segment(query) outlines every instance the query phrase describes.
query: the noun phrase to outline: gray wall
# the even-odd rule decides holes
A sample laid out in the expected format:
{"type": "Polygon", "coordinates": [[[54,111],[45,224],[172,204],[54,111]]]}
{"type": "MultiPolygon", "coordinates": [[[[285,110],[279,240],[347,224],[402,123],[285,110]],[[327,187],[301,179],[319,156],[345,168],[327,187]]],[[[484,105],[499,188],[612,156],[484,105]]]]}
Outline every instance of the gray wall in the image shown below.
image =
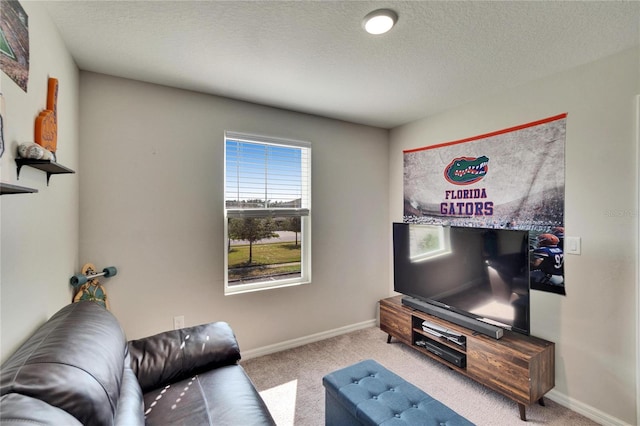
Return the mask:
{"type": "Polygon", "coordinates": [[[582,237],[582,254],[565,256],[566,297],[534,291],[532,295],[532,334],[556,342],[556,386],[550,395],[557,400],[607,424],[617,418],[629,424],[635,424],[638,397],[636,393],[637,363],[635,350],[638,334],[636,319],[636,270],[638,259],[637,241],[638,235],[636,130],[638,114],[634,98],[640,93],[639,50],[635,49],[511,90],[501,95],[482,100],[391,130],[390,179],[391,220],[402,221],[402,151],[479,135],[567,112],[565,225],[567,235],[582,237]]]}
{"type": "Polygon", "coordinates": [[[375,319],[376,301],[387,295],[389,228],[388,203],[388,131],[139,82],[82,72],[80,80],[81,187],[80,260],[119,267],[119,274],[106,282],[114,314],[120,319],[130,339],[172,328],[175,315],[184,315],[187,325],[222,319],[232,324],[245,351],[375,319]],[[228,130],[308,141],[312,142],[312,284],[229,296],[223,296],[223,258],[225,248],[223,234],[223,133],[228,130]]]}
{"type": "Polygon", "coordinates": [[[26,93],[3,72],[0,72],[0,89],[5,99],[5,151],[0,161],[1,181],[38,189],[38,194],[20,195],[1,195],[0,200],[0,316],[1,320],[0,339],[1,359],[6,358],[32,331],[72,298],[72,290],[68,280],[78,269],[79,201],[78,194],[79,174],[51,176],[50,186],[46,186],[46,173],[26,166],[22,169],[18,181],[15,161],[18,143],[33,142],[35,117],[46,107],[48,77],[57,78],[59,82],[58,113],[58,160],[62,165],[78,171],[78,70],[46,12],[38,5],[28,2],[20,2],[29,17],[29,31],[30,63],[28,89],[26,93]]]}

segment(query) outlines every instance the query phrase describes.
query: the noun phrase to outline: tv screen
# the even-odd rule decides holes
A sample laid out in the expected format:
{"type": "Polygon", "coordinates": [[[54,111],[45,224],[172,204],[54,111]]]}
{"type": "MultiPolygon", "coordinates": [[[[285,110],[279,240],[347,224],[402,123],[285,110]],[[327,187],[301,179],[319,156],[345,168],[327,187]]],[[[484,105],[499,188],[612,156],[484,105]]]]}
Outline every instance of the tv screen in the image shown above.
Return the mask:
{"type": "Polygon", "coordinates": [[[394,290],[403,294],[487,323],[529,335],[530,326],[529,311],[529,232],[521,230],[491,229],[399,223],[393,223],[394,262],[394,290]]]}

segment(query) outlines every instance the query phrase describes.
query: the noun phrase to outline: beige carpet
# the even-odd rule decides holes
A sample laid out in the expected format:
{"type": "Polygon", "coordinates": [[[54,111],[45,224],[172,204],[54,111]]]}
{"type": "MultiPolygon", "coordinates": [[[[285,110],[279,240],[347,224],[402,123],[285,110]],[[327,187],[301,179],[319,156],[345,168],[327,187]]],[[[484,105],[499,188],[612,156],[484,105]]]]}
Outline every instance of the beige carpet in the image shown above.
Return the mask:
{"type": "Polygon", "coordinates": [[[546,398],[546,406],[533,405],[527,408],[527,423],[520,421],[517,404],[432,360],[416,351],[394,340],[390,345],[386,343],[386,334],[377,328],[373,327],[277,353],[243,361],[241,363],[261,394],[279,426],[324,426],[324,390],[321,377],[335,370],[369,358],[373,359],[429,394],[479,426],[543,425],[554,426],[589,426],[598,424],[546,398]]]}

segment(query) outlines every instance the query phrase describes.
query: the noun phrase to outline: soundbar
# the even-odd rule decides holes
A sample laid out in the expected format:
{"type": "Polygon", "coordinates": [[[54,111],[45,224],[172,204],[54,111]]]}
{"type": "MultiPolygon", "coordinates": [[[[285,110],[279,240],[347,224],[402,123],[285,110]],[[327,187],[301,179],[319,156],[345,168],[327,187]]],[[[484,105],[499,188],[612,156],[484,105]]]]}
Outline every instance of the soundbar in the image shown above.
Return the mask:
{"type": "Polygon", "coordinates": [[[425,349],[431,353],[461,368],[466,368],[466,356],[464,353],[460,353],[446,346],[434,341],[428,340],[417,340],[415,343],[416,345],[425,349]]]}
{"type": "Polygon", "coordinates": [[[402,304],[453,323],[491,337],[497,339],[503,338],[504,331],[502,328],[482,322],[477,320],[437,306],[411,297],[406,296],[402,298],[402,304]]]}

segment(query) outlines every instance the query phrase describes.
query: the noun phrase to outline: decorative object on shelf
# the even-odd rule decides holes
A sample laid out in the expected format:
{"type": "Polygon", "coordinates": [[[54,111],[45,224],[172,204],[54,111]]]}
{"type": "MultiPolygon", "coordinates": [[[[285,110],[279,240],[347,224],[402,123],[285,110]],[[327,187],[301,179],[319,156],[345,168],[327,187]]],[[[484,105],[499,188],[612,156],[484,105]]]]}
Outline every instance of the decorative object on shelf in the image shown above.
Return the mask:
{"type": "Polygon", "coordinates": [[[53,155],[50,151],[35,143],[31,142],[26,142],[28,143],[23,143],[18,146],[18,153],[19,157],[24,158],[42,160],[54,160],[53,155]]]}
{"type": "Polygon", "coordinates": [[[98,273],[94,265],[89,262],[82,267],[81,273],[71,276],[70,283],[74,288],[76,292],[72,302],[88,300],[96,302],[109,309],[109,305],[106,292],[104,288],[100,283],[98,278],[103,277],[107,278],[117,275],[117,269],[113,266],[107,267],[98,273]]]}
{"type": "Polygon", "coordinates": [[[18,0],[0,0],[0,30],[0,69],[8,76],[23,90],[27,93],[27,86],[29,74],[29,40],[28,17],[18,0]]]}
{"type": "Polygon", "coordinates": [[[48,83],[47,109],[41,112],[35,121],[35,143],[24,143],[19,145],[18,150],[18,154],[20,158],[16,158],[17,170],[17,178],[19,179],[20,171],[22,166],[29,166],[47,172],[47,184],[48,186],[51,174],[63,174],[76,173],[73,170],[61,165],[56,162],[57,136],[57,110],[58,80],[54,78],[49,78],[48,83]]]}
{"type": "Polygon", "coordinates": [[[57,107],[58,85],[58,80],[54,78],[49,78],[48,83],[47,105],[45,110],[43,110],[35,120],[35,132],[34,139],[37,144],[50,151],[55,153],[57,148],[57,107]]]}

